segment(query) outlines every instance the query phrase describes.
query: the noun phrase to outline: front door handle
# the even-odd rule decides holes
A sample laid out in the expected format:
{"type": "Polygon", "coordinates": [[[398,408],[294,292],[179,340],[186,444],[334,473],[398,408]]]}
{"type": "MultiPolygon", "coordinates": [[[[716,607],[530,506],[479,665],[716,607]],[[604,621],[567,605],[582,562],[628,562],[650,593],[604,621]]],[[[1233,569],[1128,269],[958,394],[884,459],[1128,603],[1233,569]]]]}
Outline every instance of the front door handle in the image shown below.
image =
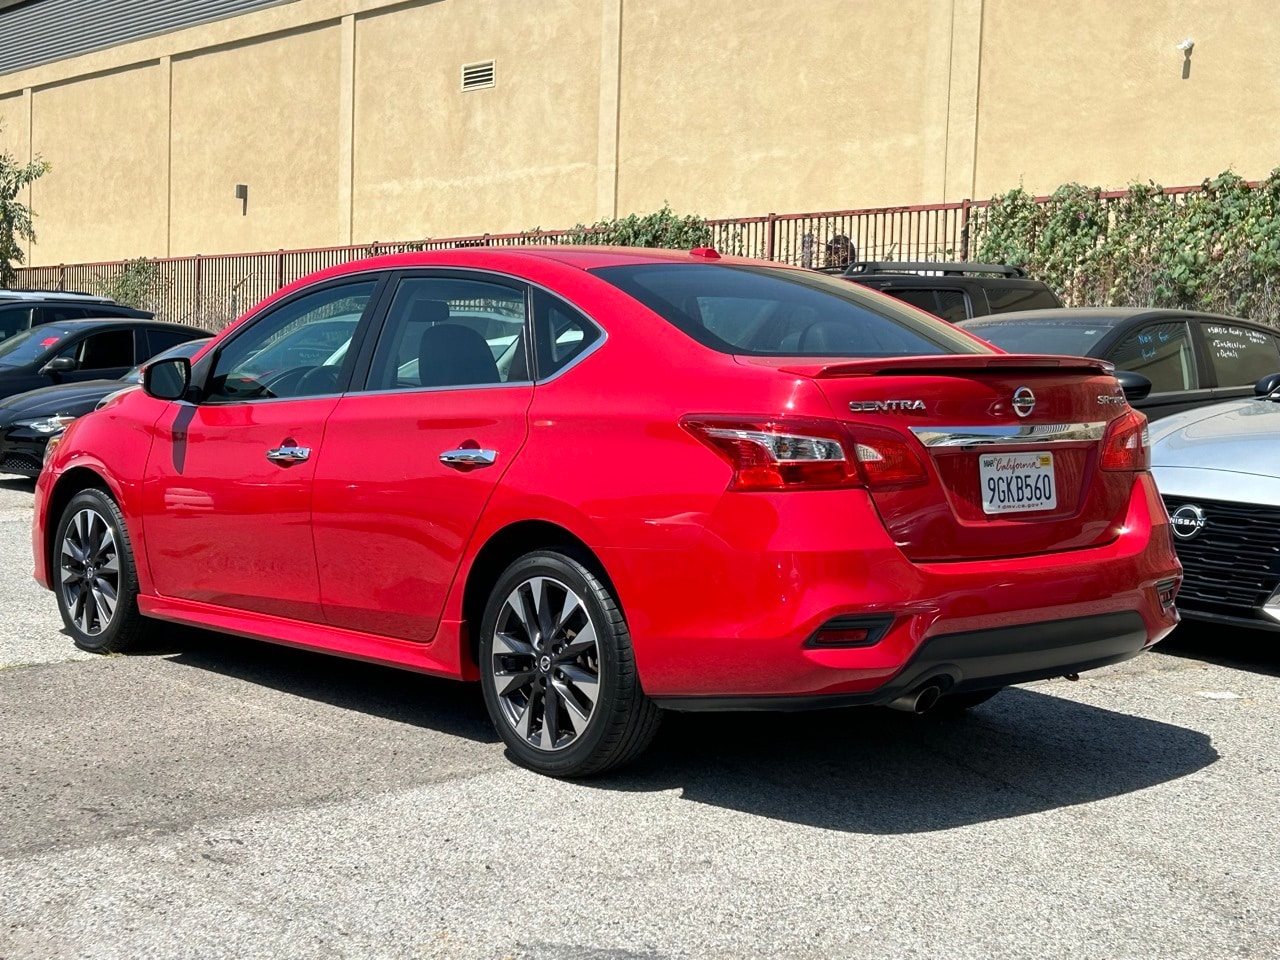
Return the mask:
{"type": "Polygon", "coordinates": [[[291,441],[286,441],[284,445],[266,452],[266,458],[272,462],[284,466],[289,466],[308,461],[312,450],[308,447],[298,446],[291,441]]]}
{"type": "Polygon", "coordinates": [[[475,467],[492,465],[496,461],[497,451],[483,449],[465,448],[442,452],[439,456],[440,461],[446,465],[458,467],[475,467]]]}

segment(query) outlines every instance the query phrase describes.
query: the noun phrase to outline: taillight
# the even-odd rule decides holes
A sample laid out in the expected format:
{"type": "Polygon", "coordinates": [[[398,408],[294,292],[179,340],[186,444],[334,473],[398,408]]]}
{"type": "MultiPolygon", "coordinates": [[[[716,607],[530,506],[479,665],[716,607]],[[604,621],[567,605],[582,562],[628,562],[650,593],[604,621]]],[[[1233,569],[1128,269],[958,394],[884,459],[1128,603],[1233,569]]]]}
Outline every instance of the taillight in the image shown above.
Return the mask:
{"type": "Polygon", "coordinates": [[[928,475],[923,463],[907,438],[890,430],[858,426],[851,431],[838,421],[807,418],[781,418],[766,420],[692,416],[683,418],[681,424],[721,456],[735,471],[730,490],[785,490],[866,486],[872,488],[909,485],[928,481],[928,475]]]}
{"type": "Polygon", "coordinates": [[[775,490],[829,488],[858,485],[858,473],[845,451],[849,441],[842,425],[835,421],[801,418],[781,418],[766,420],[692,416],[682,418],[681,425],[727,461],[734,471],[730,490],[775,490]]]}
{"type": "Polygon", "coordinates": [[[1136,411],[1130,411],[1111,422],[1105,435],[1100,468],[1111,471],[1143,471],[1150,468],[1150,443],[1147,417],[1136,411]]]}
{"type": "Polygon", "coordinates": [[[862,426],[855,426],[851,428],[856,438],[855,453],[866,485],[871,488],[912,485],[927,482],[928,475],[923,462],[907,438],[891,430],[862,426]]]}

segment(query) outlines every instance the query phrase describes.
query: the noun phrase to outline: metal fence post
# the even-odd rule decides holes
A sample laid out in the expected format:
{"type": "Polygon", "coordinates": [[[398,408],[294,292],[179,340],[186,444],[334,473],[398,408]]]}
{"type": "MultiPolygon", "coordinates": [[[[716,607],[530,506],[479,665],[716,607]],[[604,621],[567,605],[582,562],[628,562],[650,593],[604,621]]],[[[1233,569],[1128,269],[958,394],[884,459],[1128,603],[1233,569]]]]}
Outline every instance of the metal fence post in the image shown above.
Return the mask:
{"type": "Polygon", "coordinates": [[[276,289],[279,290],[285,285],[284,280],[285,273],[284,264],[284,250],[280,249],[277,253],[277,264],[276,289]]]}
{"type": "Polygon", "coordinates": [[[59,291],[66,291],[66,264],[60,264],[59,269],[59,291]]]}
{"type": "Polygon", "coordinates": [[[768,213],[766,222],[765,260],[775,260],[775,232],[776,214],[768,213]]]}
{"type": "Polygon", "coordinates": [[[198,323],[203,323],[203,299],[202,276],[202,254],[196,254],[195,259],[194,294],[195,304],[195,314],[198,323]]]}
{"type": "Polygon", "coordinates": [[[970,212],[971,198],[966,198],[961,202],[960,216],[961,261],[965,262],[969,261],[970,235],[970,212]]]}

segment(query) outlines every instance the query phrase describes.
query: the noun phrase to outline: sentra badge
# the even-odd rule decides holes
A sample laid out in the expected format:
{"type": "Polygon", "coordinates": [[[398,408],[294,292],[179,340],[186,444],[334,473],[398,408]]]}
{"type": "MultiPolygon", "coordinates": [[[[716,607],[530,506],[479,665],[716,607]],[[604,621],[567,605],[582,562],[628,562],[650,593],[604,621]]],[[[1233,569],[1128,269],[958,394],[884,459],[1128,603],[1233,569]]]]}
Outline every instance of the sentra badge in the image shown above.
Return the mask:
{"type": "Polygon", "coordinates": [[[849,403],[850,411],[864,413],[926,411],[925,402],[919,399],[891,399],[889,400],[861,401],[853,401],[849,403]]]}

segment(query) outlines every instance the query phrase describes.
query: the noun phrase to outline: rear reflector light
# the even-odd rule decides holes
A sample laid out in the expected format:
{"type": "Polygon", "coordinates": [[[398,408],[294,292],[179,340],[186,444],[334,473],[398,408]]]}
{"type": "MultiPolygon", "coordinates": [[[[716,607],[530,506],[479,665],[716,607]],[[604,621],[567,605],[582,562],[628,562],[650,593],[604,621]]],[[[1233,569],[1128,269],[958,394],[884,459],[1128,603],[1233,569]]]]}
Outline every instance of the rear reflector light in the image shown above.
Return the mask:
{"type": "Polygon", "coordinates": [[[813,647],[865,647],[874,645],[882,639],[892,625],[894,619],[892,615],[853,615],[834,618],[824,623],[809,639],[807,645],[813,647]]]}
{"type": "Polygon", "coordinates": [[[734,470],[730,490],[774,490],[828,488],[858,485],[857,471],[846,455],[847,436],[839,422],[813,419],[783,418],[762,421],[713,417],[684,417],[680,424],[723,458],[734,470]]]}
{"type": "Polygon", "coordinates": [[[1147,418],[1139,412],[1130,411],[1110,422],[1104,439],[1101,468],[1110,471],[1143,471],[1150,468],[1150,444],[1147,418]]]}

